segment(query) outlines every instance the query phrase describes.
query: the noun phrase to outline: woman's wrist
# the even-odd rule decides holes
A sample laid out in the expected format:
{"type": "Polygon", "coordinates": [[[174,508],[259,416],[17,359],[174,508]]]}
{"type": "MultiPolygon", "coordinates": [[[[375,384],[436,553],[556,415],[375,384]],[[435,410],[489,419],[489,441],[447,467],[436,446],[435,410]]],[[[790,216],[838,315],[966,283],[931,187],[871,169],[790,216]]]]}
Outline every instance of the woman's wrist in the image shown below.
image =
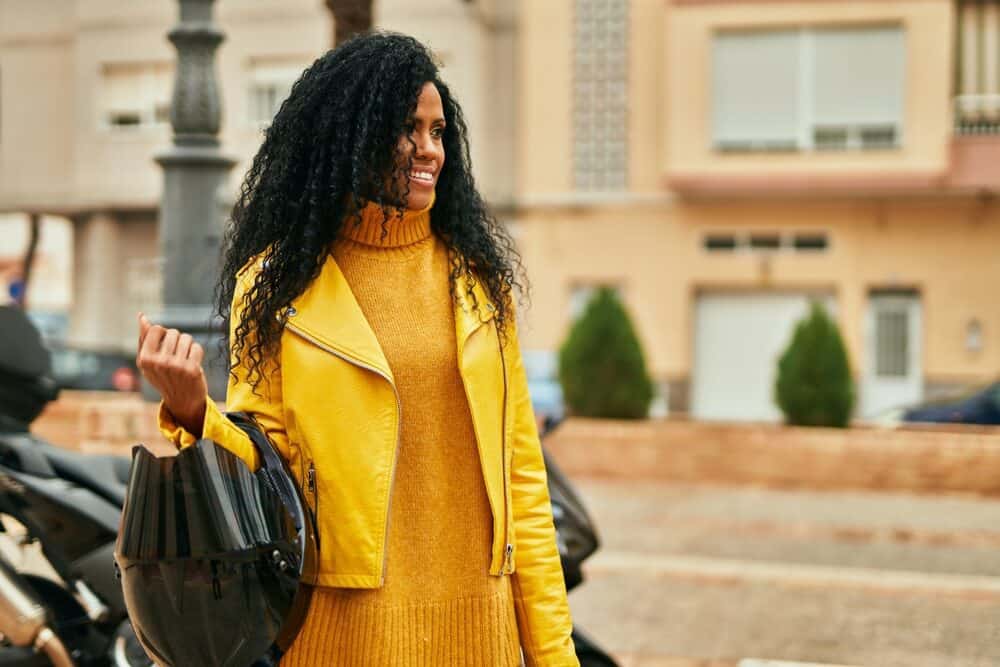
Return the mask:
{"type": "Polygon", "coordinates": [[[177,424],[193,435],[197,438],[202,437],[203,423],[205,417],[207,398],[199,402],[185,406],[173,406],[165,401],[165,406],[174,418],[177,424]]]}

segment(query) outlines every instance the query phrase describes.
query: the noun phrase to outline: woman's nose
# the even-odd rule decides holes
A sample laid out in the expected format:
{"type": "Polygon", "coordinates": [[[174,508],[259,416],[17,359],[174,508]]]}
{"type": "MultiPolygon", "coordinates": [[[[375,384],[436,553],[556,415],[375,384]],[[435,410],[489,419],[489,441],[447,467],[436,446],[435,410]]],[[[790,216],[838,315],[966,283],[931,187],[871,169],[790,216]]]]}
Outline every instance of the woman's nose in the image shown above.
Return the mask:
{"type": "Polygon", "coordinates": [[[427,133],[419,133],[415,139],[416,147],[416,156],[420,158],[432,158],[437,156],[438,152],[437,145],[429,132],[427,133]]]}

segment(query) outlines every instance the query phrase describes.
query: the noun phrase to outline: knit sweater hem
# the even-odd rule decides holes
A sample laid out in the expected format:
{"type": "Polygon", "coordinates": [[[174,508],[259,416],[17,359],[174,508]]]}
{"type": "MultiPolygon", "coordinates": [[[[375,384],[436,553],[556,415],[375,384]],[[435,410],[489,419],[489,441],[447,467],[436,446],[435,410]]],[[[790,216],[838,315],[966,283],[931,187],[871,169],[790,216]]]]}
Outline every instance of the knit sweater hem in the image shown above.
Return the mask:
{"type": "Polygon", "coordinates": [[[462,665],[466,667],[514,667],[522,663],[514,609],[508,592],[436,601],[432,600],[385,604],[368,599],[350,600],[350,592],[318,589],[314,593],[309,612],[311,618],[280,663],[281,667],[312,667],[316,665],[462,665]]]}

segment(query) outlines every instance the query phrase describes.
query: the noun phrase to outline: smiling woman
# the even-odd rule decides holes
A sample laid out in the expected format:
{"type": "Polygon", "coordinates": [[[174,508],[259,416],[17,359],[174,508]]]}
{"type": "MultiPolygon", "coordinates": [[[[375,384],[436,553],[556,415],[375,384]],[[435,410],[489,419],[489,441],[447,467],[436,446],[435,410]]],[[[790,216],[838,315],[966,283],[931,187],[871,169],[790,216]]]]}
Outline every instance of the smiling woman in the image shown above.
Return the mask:
{"type": "Polygon", "coordinates": [[[397,172],[404,181],[400,184],[406,194],[405,207],[412,210],[424,209],[429,205],[434,193],[438,177],[445,163],[444,135],[446,124],[441,96],[433,82],[426,82],[421,90],[413,116],[406,124],[407,133],[401,136],[399,151],[400,159],[397,172]]]}
{"type": "MultiPolygon", "coordinates": [[[[311,605],[303,627],[281,662],[285,667],[326,664],[514,666],[524,659],[528,665],[578,665],[541,451],[517,337],[513,292],[524,274],[510,236],[487,209],[473,182],[463,114],[425,48],[411,37],[376,32],[354,38],[317,60],[297,81],[273,121],[247,175],[227,233],[217,308],[229,326],[231,370],[225,406],[252,415],[286,460],[316,518],[320,550],[311,605]]],[[[205,394],[200,348],[185,334],[141,320],[139,367],[164,398],[159,417],[162,432],[181,448],[209,438],[257,467],[255,451],[205,394]]]]}

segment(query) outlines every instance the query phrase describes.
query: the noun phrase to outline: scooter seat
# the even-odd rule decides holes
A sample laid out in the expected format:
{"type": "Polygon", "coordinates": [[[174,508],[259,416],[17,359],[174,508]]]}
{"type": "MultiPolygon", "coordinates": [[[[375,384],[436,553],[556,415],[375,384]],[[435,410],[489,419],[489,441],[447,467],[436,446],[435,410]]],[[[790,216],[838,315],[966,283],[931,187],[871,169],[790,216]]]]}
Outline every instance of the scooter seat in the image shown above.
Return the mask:
{"type": "Polygon", "coordinates": [[[120,456],[83,454],[40,442],[37,445],[60,477],[86,488],[120,507],[124,504],[127,485],[131,462],[129,458],[120,456]]]}

